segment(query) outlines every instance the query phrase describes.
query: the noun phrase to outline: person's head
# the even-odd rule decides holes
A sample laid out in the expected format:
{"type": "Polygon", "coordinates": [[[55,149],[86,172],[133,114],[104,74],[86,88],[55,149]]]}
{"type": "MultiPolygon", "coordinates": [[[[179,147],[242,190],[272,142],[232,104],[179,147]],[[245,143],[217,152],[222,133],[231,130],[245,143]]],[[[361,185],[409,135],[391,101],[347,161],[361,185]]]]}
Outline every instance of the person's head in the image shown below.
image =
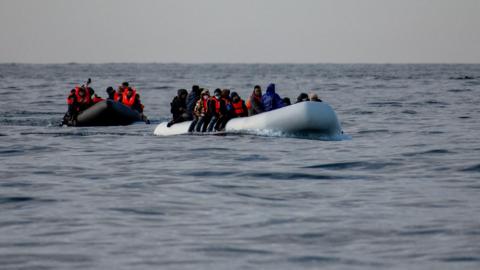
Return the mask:
{"type": "Polygon", "coordinates": [[[308,96],[310,101],[319,101],[319,98],[317,94],[312,92],[310,92],[308,96]]]}
{"type": "Polygon", "coordinates": [[[106,93],[109,94],[109,95],[114,93],[116,91],[112,88],[114,87],[109,86],[111,87],[107,87],[106,89],[106,93]]]}
{"type": "Polygon", "coordinates": [[[177,92],[177,96],[181,99],[186,99],[186,98],[188,94],[187,90],[185,89],[179,89],[177,92]]]}
{"type": "Polygon", "coordinates": [[[130,97],[132,96],[134,92],[133,88],[128,87],[127,90],[127,96],[130,97]]]}
{"type": "Polygon", "coordinates": [[[205,100],[209,98],[210,96],[209,90],[208,89],[204,89],[203,91],[202,89],[201,95],[202,99],[206,99],[205,100]]]}
{"type": "Polygon", "coordinates": [[[221,89],[217,88],[216,90],[215,88],[214,95],[217,99],[219,99],[221,98],[221,93],[222,93],[221,89]]]}
{"type": "Polygon", "coordinates": [[[224,98],[229,98],[230,96],[230,90],[228,89],[223,89],[221,93],[221,97],[224,98]]]}
{"type": "Polygon", "coordinates": [[[301,93],[297,98],[297,102],[309,101],[309,98],[307,94],[305,93],[301,93]]]}
{"type": "Polygon", "coordinates": [[[286,106],[292,105],[291,104],[290,98],[286,97],[285,96],[282,100],[285,105],[286,106]]]}
{"type": "Polygon", "coordinates": [[[240,97],[237,92],[232,92],[231,97],[232,101],[234,102],[238,102],[240,99],[240,97]]]}
{"type": "Polygon", "coordinates": [[[196,94],[194,95],[198,95],[197,96],[201,93],[201,91],[198,85],[193,85],[192,88],[192,92],[196,94]]]}
{"type": "Polygon", "coordinates": [[[86,96],[86,91],[84,87],[80,87],[78,93],[79,96],[83,98],[84,97],[86,96]]]}
{"type": "Polygon", "coordinates": [[[261,87],[258,85],[257,84],[254,88],[254,95],[259,96],[263,95],[262,94],[261,87]]]}
{"type": "Polygon", "coordinates": [[[122,85],[122,87],[126,88],[129,87],[129,83],[127,82],[123,82],[122,85]]]}

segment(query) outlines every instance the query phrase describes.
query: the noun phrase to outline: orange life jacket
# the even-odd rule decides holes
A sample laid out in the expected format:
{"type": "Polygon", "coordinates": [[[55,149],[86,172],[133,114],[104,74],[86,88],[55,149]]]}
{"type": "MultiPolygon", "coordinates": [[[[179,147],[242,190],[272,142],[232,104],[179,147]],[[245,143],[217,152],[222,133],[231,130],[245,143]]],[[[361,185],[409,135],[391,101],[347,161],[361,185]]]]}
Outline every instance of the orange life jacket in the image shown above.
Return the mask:
{"type": "Polygon", "coordinates": [[[215,102],[215,111],[218,115],[220,113],[220,109],[221,105],[220,99],[218,99],[214,96],[209,100],[213,100],[211,101],[215,102]]]}
{"type": "Polygon", "coordinates": [[[119,101],[120,97],[117,91],[115,91],[113,99],[115,101],[119,101]]]}
{"type": "Polygon", "coordinates": [[[128,89],[126,89],[123,93],[121,102],[125,105],[129,107],[132,107],[135,102],[136,96],[136,89],[133,88],[132,90],[133,90],[132,96],[129,99],[127,96],[128,89]]]}
{"type": "Polygon", "coordinates": [[[85,96],[82,98],[79,94],[81,88],[78,86],[76,86],[75,89],[75,98],[77,102],[82,103],[87,103],[87,104],[91,102],[90,92],[87,86],[85,89],[84,87],[85,91],[85,96]]]}
{"type": "Polygon", "coordinates": [[[232,102],[232,104],[234,111],[237,116],[241,116],[244,115],[243,100],[241,99],[240,98],[238,102],[232,102]]]}

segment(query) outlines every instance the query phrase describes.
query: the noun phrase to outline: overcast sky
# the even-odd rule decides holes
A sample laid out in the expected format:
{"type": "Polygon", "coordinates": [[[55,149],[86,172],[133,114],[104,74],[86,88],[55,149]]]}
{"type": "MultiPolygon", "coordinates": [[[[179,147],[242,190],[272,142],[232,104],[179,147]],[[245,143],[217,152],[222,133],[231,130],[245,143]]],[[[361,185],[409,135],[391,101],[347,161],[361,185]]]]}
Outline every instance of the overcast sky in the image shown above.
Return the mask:
{"type": "Polygon", "coordinates": [[[480,63],[480,0],[146,0],[0,0],[0,62],[58,63],[75,62],[171,62],[192,63],[215,62],[256,63],[408,63],[480,63]]]}

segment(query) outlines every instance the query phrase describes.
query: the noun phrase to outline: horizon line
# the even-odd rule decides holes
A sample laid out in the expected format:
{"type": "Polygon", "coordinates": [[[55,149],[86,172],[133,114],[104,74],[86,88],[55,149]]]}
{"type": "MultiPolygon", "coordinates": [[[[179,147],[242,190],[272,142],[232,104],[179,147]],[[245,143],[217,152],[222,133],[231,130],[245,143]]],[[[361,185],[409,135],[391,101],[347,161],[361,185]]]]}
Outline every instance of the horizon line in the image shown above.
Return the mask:
{"type": "Polygon", "coordinates": [[[36,62],[28,62],[0,62],[0,65],[97,65],[120,64],[137,64],[182,65],[222,65],[220,64],[229,65],[479,65],[480,62],[143,62],[139,61],[113,62],[78,62],[74,61],[68,62],[48,62],[44,63],[36,62]]]}

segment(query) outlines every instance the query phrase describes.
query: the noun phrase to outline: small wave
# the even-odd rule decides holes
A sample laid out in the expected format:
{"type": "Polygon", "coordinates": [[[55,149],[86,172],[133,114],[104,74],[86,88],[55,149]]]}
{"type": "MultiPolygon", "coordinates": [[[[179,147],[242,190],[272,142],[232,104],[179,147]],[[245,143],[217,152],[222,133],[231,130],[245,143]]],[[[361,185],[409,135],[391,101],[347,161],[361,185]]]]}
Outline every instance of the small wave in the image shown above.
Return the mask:
{"type": "Polygon", "coordinates": [[[473,90],[469,89],[450,89],[446,91],[454,93],[466,92],[470,92],[473,90]]]}
{"type": "Polygon", "coordinates": [[[475,77],[467,75],[462,75],[464,76],[450,77],[451,80],[471,80],[475,79],[475,77]]]}
{"type": "Polygon", "coordinates": [[[34,201],[35,203],[42,202],[56,202],[56,200],[50,199],[42,199],[33,197],[23,196],[13,196],[11,197],[0,197],[0,204],[11,204],[27,202],[32,202],[34,201]]]}
{"type": "Polygon", "coordinates": [[[409,157],[420,155],[437,155],[450,154],[455,153],[445,149],[432,149],[434,150],[430,150],[421,152],[415,152],[401,154],[404,156],[409,157]]]}
{"type": "Polygon", "coordinates": [[[461,169],[461,171],[466,172],[480,172],[480,164],[475,165],[471,166],[461,169]]]}
{"type": "Polygon", "coordinates": [[[452,262],[456,263],[461,262],[478,262],[480,261],[480,257],[468,256],[454,256],[450,257],[438,259],[441,261],[446,262],[452,262]]]}
{"type": "Polygon", "coordinates": [[[352,177],[344,176],[338,176],[323,174],[296,173],[292,172],[252,172],[246,173],[239,174],[239,177],[244,178],[256,179],[257,178],[263,179],[284,180],[336,180],[349,179],[353,179],[352,177]]]}
{"type": "Polygon", "coordinates": [[[362,168],[370,170],[377,170],[382,169],[389,166],[395,166],[399,165],[398,163],[380,162],[364,162],[358,161],[360,162],[344,162],[332,163],[313,165],[303,167],[301,168],[316,169],[321,169],[340,170],[356,168],[362,168]]]}
{"type": "Polygon", "coordinates": [[[398,102],[372,102],[367,104],[377,107],[402,107],[403,105],[402,103],[398,102]]]}

